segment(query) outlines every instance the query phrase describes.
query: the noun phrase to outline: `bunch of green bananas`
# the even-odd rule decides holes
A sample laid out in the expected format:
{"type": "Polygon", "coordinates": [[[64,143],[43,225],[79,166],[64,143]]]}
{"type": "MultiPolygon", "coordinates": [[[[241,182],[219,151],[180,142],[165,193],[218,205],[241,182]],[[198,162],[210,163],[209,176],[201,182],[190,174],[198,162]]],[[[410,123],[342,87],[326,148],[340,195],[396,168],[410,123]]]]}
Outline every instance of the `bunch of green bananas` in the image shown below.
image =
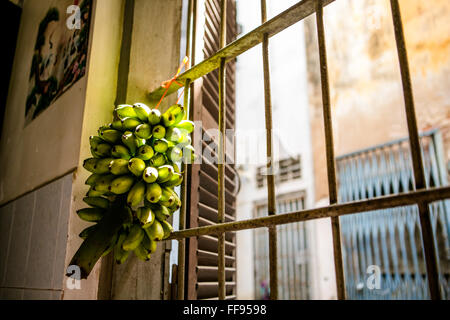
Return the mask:
{"type": "MultiPolygon", "coordinates": [[[[108,210],[118,196],[126,200],[123,205],[129,214],[104,252],[103,256],[113,251],[117,263],[124,263],[132,250],[140,260],[147,261],[156,249],[157,242],[167,238],[173,229],[167,219],[181,207],[181,201],[173,188],[182,184],[183,178],[180,168],[181,162],[190,163],[195,160],[194,149],[191,144],[190,134],[194,131],[194,123],[185,119],[185,109],[179,104],[172,105],[166,112],[162,113],[156,109],[151,109],[143,103],[137,103],[133,105],[118,105],[114,111],[115,121],[99,128],[98,135],[90,137],[91,152],[93,157],[85,160],[82,166],[92,173],[85,182],[91,187],[83,200],[91,207],[78,210],[77,214],[82,220],[98,223],[108,214],[108,210]]],[[[95,232],[97,224],[82,230],[79,236],[86,240],[95,232]]]]}

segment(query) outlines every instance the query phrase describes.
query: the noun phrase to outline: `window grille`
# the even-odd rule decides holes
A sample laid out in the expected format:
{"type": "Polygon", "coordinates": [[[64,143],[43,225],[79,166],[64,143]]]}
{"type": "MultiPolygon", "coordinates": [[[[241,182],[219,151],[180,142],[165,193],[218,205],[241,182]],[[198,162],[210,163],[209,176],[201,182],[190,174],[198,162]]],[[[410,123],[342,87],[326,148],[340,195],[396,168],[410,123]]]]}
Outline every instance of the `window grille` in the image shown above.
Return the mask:
{"type": "MultiPolygon", "coordinates": [[[[269,233],[269,253],[270,299],[278,299],[277,246],[277,237],[276,226],[297,222],[327,217],[331,218],[337,291],[338,299],[346,299],[341,234],[340,216],[364,212],[378,213],[385,209],[404,206],[416,206],[419,216],[426,266],[428,286],[431,299],[443,299],[439,284],[439,272],[429,207],[430,203],[450,198],[450,186],[427,188],[423,160],[420,146],[412,88],[400,9],[398,0],[390,0],[396,43],[400,66],[414,180],[414,191],[354,201],[346,203],[338,203],[338,196],[332,127],[323,10],[332,0],[305,0],[301,1],[269,20],[266,19],[266,0],[261,0],[261,25],[237,40],[227,44],[226,37],[226,10],[228,1],[220,0],[220,38],[218,50],[208,58],[185,71],[169,88],[167,94],[175,92],[184,85],[187,94],[192,82],[211,73],[217,75],[218,105],[218,127],[222,134],[218,141],[219,157],[217,188],[218,207],[217,214],[217,224],[185,228],[187,184],[184,184],[183,203],[180,219],[180,230],[173,233],[169,239],[178,239],[180,243],[178,282],[178,298],[185,298],[184,259],[184,239],[205,236],[217,235],[218,240],[217,271],[219,299],[226,299],[226,244],[225,235],[240,230],[255,228],[267,228],[269,233]],[[329,203],[326,207],[302,210],[276,215],[275,200],[274,177],[267,174],[268,205],[267,216],[241,221],[227,221],[225,211],[225,169],[224,162],[226,110],[225,100],[226,92],[226,68],[228,63],[247,50],[261,43],[263,60],[267,149],[267,166],[271,167],[272,151],[272,116],[268,43],[269,38],[312,14],[316,15],[319,49],[328,179],[329,203]]],[[[154,101],[161,97],[166,88],[159,87],[150,93],[149,98],[154,101]]],[[[197,2],[190,0],[189,23],[194,16],[192,8],[197,2]]],[[[185,97],[184,104],[192,110],[189,99],[185,97]]],[[[192,50],[188,39],[188,54],[192,50]]],[[[198,190],[192,190],[191,197],[198,190]]],[[[187,28],[192,33],[192,27],[187,28]]]]}

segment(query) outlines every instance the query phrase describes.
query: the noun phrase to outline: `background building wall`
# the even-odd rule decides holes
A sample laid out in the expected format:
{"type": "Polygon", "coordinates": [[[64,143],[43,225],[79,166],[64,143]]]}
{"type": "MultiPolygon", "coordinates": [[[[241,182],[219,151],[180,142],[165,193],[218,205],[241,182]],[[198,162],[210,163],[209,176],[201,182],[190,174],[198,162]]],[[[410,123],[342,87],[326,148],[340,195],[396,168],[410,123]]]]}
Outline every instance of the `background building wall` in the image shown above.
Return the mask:
{"type": "MultiPolygon", "coordinates": [[[[332,3],[324,10],[325,28],[328,57],[335,152],[337,156],[377,144],[407,136],[407,128],[400,73],[394,36],[390,4],[388,0],[343,0],[332,3]]],[[[450,159],[450,81],[448,76],[450,69],[450,3],[445,0],[433,1],[433,6],[418,0],[400,0],[400,4],[410,65],[419,130],[424,131],[433,128],[439,128],[443,135],[446,162],[450,159]]],[[[309,91],[309,96],[311,103],[311,118],[316,201],[328,197],[320,80],[315,15],[306,20],[306,27],[309,91]]]]}
{"type": "MultiPolygon", "coordinates": [[[[314,186],[313,151],[311,144],[310,114],[307,80],[306,45],[304,23],[300,22],[269,39],[269,48],[274,135],[273,144],[275,161],[291,156],[301,155],[302,178],[277,185],[275,190],[277,196],[293,192],[305,191],[305,208],[313,208],[315,204],[314,186]]],[[[261,46],[258,46],[237,57],[236,96],[236,121],[237,125],[236,142],[236,152],[237,164],[240,165],[241,190],[238,195],[237,220],[253,218],[255,203],[267,200],[267,186],[258,190],[256,182],[256,166],[265,165],[266,158],[263,71],[261,46]],[[248,143],[247,137],[253,138],[252,143],[248,143]]],[[[328,255],[328,251],[322,250],[319,258],[318,249],[332,245],[322,234],[328,228],[314,222],[306,222],[310,254],[309,258],[311,295],[313,299],[329,299],[335,296],[334,285],[328,286],[328,282],[333,283],[333,269],[319,268],[319,264],[332,267],[332,255],[328,255]]],[[[255,298],[254,285],[254,265],[253,230],[237,231],[237,299],[251,299],[255,298]]],[[[242,27],[242,35],[256,28],[261,22],[259,13],[260,1],[237,1],[238,15],[238,22],[242,27]]],[[[267,1],[267,15],[269,20],[298,1],[285,0],[283,1],[267,1]]]]}

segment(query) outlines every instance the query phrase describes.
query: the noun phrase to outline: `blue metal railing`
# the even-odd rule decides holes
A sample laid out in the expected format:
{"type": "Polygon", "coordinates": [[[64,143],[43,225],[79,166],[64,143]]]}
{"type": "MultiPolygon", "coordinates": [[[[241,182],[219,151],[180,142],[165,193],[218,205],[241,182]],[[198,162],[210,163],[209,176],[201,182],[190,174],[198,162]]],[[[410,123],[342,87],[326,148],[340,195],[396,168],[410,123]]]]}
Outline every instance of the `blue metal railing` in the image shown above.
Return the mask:
{"type": "MultiPolygon", "coordinates": [[[[347,297],[351,299],[429,299],[429,296],[417,206],[409,206],[382,210],[376,213],[370,212],[341,217],[343,249],[347,297]],[[376,283],[378,273],[380,282],[376,283]]],[[[408,139],[401,139],[341,156],[336,158],[339,190],[339,199],[340,203],[411,191],[415,188],[408,139]]],[[[436,245],[440,268],[440,283],[444,298],[449,299],[450,293],[448,284],[450,271],[449,265],[450,257],[450,200],[433,203],[430,206],[436,245]]],[[[421,143],[425,169],[427,186],[440,186],[447,185],[441,138],[438,130],[434,130],[421,134],[421,143]]]]}

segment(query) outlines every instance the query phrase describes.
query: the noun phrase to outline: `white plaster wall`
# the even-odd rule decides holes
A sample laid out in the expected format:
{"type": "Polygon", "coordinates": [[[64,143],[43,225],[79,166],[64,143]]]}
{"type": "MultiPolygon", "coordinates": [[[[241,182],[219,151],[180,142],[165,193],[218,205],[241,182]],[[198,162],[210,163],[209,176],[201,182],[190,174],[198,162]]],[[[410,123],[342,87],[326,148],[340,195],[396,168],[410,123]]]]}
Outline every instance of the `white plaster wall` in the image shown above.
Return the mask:
{"type": "MultiPolygon", "coordinates": [[[[50,181],[67,173],[77,167],[80,147],[80,141],[86,86],[86,75],[79,80],[47,109],[25,127],[25,104],[28,93],[28,82],[30,70],[39,23],[54,0],[44,0],[36,1],[26,0],[23,5],[23,9],[15,57],[11,77],[9,92],[5,112],[3,131],[0,143],[0,205],[20,196],[50,181]]],[[[65,19],[65,13],[60,11],[61,19],[65,19]]]]}

